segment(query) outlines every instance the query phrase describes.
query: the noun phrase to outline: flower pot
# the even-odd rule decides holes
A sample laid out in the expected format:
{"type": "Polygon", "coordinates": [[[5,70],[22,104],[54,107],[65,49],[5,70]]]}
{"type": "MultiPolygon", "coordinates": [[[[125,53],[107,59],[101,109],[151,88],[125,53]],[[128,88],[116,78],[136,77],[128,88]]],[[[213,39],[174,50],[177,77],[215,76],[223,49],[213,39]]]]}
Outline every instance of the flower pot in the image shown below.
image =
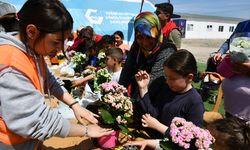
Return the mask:
{"type": "Polygon", "coordinates": [[[112,148],[116,147],[117,141],[118,141],[119,131],[115,131],[113,132],[109,135],[106,135],[101,137],[97,139],[98,144],[102,147],[105,148],[112,148]]]}

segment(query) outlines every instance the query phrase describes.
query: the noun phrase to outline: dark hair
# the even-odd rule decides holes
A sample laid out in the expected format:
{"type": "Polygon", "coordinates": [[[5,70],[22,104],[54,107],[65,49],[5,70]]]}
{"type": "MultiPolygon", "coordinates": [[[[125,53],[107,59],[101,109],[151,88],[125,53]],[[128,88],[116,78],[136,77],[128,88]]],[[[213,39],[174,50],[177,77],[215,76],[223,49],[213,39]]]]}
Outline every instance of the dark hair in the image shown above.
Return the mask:
{"type": "Polygon", "coordinates": [[[1,17],[0,18],[0,25],[2,25],[6,33],[7,32],[11,32],[20,30],[18,28],[18,19],[17,21],[16,14],[14,13],[10,13],[5,15],[1,17]]]}
{"type": "Polygon", "coordinates": [[[94,31],[93,31],[92,27],[88,26],[82,29],[81,30],[79,34],[79,37],[82,38],[86,39],[87,40],[92,40],[94,35],[94,31]]]}
{"type": "Polygon", "coordinates": [[[112,58],[116,58],[117,59],[119,63],[121,63],[123,59],[123,54],[122,49],[115,47],[111,47],[113,48],[108,48],[105,53],[106,56],[111,56],[112,58]]]}
{"type": "Polygon", "coordinates": [[[228,118],[217,120],[214,122],[208,125],[208,127],[211,131],[212,135],[215,136],[217,142],[226,149],[229,150],[249,150],[250,148],[250,123],[239,119],[235,117],[231,117],[229,118],[228,118]]]}
{"type": "Polygon", "coordinates": [[[102,39],[97,43],[98,45],[98,49],[102,49],[105,44],[109,45],[107,44],[114,45],[115,43],[115,41],[114,36],[110,35],[106,35],[102,36],[102,39]]]}
{"type": "Polygon", "coordinates": [[[124,38],[124,36],[122,31],[116,31],[116,33],[115,31],[113,35],[117,35],[116,34],[121,37],[122,41],[124,38]]]}
{"type": "Polygon", "coordinates": [[[86,41],[85,46],[85,50],[86,52],[92,50],[90,51],[95,50],[96,50],[96,45],[95,41],[91,40],[87,40],[89,41],[86,41]]]}
{"type": "Polygon", "coordinates": [[[73,26],[73,20],[70,14],[64,6],[59,0],[27,0],[23,6],[20,10],[18,14],[19,22],[19,28],[22,42],[26,42],[27,39],[26,30],[27,25],[32,24],[34,24],[40,32],[40,35],[39,40],[43,37],[48,33],[62,32],[63,38],[64,41],[64,31],[68,30],[72,30],[73,26]]]}
{"type": "Polygon", "coordinates": [[[197,74],[197,63],[195,59],[195,58],[192,53],[187,50],[183,49],[181,49],[172,54],[164,63],[164,67],[167,67],[177,73],[185,77],[186,76],[190,73],[194,74],[195,77],[197,74]]]}
{"type": "Polygon", "coordinates": [[[159,3],[161,4],[157,4],[154,6],[162,10],[163,12],[168,13],[171,15],[173,14],[174,9],[172,4],[170,3],[159,3]]]}

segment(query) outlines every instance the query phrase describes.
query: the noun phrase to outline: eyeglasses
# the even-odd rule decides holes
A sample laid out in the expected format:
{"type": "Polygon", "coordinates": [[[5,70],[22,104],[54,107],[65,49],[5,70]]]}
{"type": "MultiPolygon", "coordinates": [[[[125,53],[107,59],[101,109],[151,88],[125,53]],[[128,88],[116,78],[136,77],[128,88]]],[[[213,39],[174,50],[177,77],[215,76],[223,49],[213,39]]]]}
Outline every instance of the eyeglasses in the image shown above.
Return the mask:
{"type": "Polygon", "coordinates": [[[158,15],[162,13],[158,10],[157,9],[154,13],[158,16],[158,15]]]}
{"type": "Polygon", "coordinates": [[[156,10],[154,13],[158,16],[158,15],[163,14],[167,14],[169,13],[158,11],[160,10],[156,10]]]}

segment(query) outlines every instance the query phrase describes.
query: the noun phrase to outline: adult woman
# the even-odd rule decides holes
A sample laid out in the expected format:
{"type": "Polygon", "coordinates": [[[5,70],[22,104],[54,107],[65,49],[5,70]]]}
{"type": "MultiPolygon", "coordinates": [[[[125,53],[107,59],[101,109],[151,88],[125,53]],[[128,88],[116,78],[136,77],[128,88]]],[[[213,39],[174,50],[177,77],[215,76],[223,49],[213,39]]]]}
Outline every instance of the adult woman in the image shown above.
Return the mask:
{"type": "Polygon", "coordinates": [[[162,44],[162,36],[160,23],[157,16],[150,12],[141,12],[136,18],[134,23],[135,33],[135,40],[131,48],[126,61],[120,77],[119,83],[127,87],[131,86],[131,94],[130,92],[132,98],[137,98],[138,94],[138,90],[136,81],[134,75],[140,70],[144,70],[148,72],[150,76],[150,83],[155,79],[160,76],[164,76],[163,67],[162,67],[164,62],[177,48],[172,44],[167,44],[169,45],[162,44]]]}
{"type": "Polygon", "coordinates": [[[113,35],[115,39],[115,46],[122,49],[124,55],[126,55],[130,48],[129,49],[129,45],[128,45],[123,42],[124,38],[124,36],[122,32],[123,31],[116,31],[116,33],[115,31],[113,35]]]}
{"type": "Polygon", "coordinates": [[[28,0],[23,6],[18,13],[19,21],[19,33],[16,37],[5,34],[0,34],[1,38],[0,51],[0,108],[0,149],[23,149],[27,150],[36,148],[37,140],[44,140],[55,135],[62,137],[69,136],[84,136],[97,137],[111,133],[108,129],[103,129],[96,125],[85,126],[78,124],[70,124],[68,120],[64,119],[58,111],[52,109],[44,103],[44,97],[45,93],[52,94],[56,97],[61,100],[72,108],[77,119],[82,123],[84,118],[92,123],[98,123],[94,117],[95,115],[80,106],[60,84],[47,68],[43,56],[48,55],[53,55],[57,52],[56,49],[63,49],[64,41],[72,31],[73,21],[69,13],[60,1],[56,0],[28,0]]]}

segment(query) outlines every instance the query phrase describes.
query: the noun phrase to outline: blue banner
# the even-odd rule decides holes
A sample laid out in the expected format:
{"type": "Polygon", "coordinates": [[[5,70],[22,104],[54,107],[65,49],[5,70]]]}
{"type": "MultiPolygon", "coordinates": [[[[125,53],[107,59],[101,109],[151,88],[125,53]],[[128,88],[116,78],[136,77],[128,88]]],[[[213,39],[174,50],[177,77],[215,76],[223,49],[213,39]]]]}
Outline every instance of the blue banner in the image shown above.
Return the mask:
{"type": "MultiPolygon", "coordinates": [[[[93,27],[95,32],[100,35],[111,34],[118,30],[122,31],[124,34],[124,40],[130,42],[134,40],[133,33],[133,27],[134,17],[139,13],[141,6],[141,0],[60,0],[70,12],[74,20],[74,31],[81,25],[85,26],[89,25],[93,27]]],[[[155,8],[153,4],[149,1],[145,0],[142,11],[149,11],[154,12],[155,8]]],[[[4,1],[15,5],[19,10],[26,0],[6,0],[4,1]]]]}

